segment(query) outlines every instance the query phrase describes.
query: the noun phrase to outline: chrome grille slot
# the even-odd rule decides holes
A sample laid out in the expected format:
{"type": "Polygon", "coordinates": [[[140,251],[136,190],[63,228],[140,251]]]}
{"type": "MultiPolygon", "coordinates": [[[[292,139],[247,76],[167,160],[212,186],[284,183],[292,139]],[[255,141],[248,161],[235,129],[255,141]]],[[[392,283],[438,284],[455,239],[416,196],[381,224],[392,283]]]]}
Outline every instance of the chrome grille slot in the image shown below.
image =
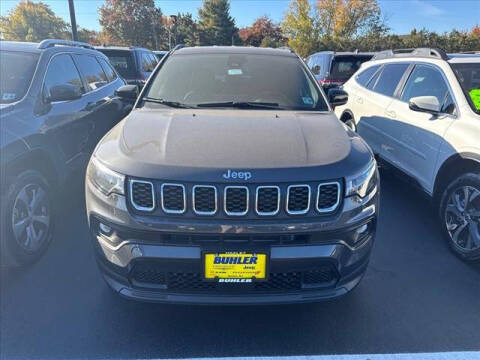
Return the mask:
{"type": "Polygon", "coordinates": [[[161,185],[161,202],[162,210],[167,213],[174,214],[183,214],[186,210],[186,195],[185,186],[181,184],[165,183],[161,185]]]}
{"type": "Polygon", "coordinates": [[[155,207],[155,194],[153,190],[155,188],[151,182],[139,180],[135,180],[131,179],[129,182],[130,186],[130,200],[132,205],[136,210],[143,211],[153,211],[155,207]]]}
{"type": "Polygon", "coordinates": [[[216,187],[212,186],[202,185],[194,185],[192,192],[193,200],[192,198],[194,212],[199,215],[214,215],[217,211],[217,191],[216,187]]]}
{"type": "Polygon", "coordinates": [[[280,188],[277,186],[259,186],[256,190],[256,199],[255,208],[258,215],[266,216],[269,215],[275,215],[279,212],[280,208],[280,188]]]}
{"type": "Polygon", "coordinates": [[[318,186],[316,206],[318,212],[323,213],[331,212],[335,210],[338,206],[340,202],[341,193],[340,192],[340,184],[337,182],[332,182],[328,183],[323,183],[318,186]]]}
{"type": "Polygon", "coordinates": [[[294,215],[305,214],[309,211],[310,207],[310,201],[311,189],[309,185],[290,185],[287,189],[287,201],[286,210],[288,214],[294,215]]]}
{"type": "Polygon", "coordinates": [[[224,210],[227,215],[238,216],[242,216],[248,214],[249,200],[249,189],[245,186],[226,186],[224,190],[224,210]]]}

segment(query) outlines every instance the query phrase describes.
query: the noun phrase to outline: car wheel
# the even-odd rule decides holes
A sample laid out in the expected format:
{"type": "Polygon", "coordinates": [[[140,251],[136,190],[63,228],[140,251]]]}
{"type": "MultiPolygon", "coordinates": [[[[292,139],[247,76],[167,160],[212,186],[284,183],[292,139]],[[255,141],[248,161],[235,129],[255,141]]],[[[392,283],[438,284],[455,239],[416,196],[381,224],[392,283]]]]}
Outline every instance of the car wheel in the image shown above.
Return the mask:
{"type": "Polygon", "coordinates": [[[54,220],[51,193],[48,181],[37,171],[29,170],[21,173],[10,180],[8,184],[5,199],[7,201],[2,201],[3,205],[1,223],[5,233],[2,246],[6,252],[5,256],[2,260],[8,265],[25,265],[38,260],[47,248],[51,240],[54,220]]]}
{"type": "Polygon", "coordinates": [[[450,247],[454,253],[462,259],[469,262],[476,262],[480,261],[480,174],[468,173],[459,177],[450,184],[445,190],[442,196],[440,204],[440,213],[442,221],[443,231],[450,247]]]}
{"type": "Polygon", "coordinates": [[[357,129],[356,124],[352,116],[347,113],[345,113],[342,117],[342,122],[352,130],[352,131],[357,132],[357,129]]]}

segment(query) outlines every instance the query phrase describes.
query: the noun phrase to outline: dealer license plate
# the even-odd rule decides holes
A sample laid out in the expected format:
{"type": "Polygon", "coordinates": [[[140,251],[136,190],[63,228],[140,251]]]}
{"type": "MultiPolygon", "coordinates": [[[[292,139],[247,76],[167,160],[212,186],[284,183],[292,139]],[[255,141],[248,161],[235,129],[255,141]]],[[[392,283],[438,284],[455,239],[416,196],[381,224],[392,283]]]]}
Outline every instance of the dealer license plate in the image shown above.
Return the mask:
{"type": "Polygon", "coordinates": [[[205,278],[211,280],[217,279],[220,282],[251,282],[255,279],[264,280],[266,277],[267,254],[239,252],[226,252],[222,253],[205,253],[205,278]]]}

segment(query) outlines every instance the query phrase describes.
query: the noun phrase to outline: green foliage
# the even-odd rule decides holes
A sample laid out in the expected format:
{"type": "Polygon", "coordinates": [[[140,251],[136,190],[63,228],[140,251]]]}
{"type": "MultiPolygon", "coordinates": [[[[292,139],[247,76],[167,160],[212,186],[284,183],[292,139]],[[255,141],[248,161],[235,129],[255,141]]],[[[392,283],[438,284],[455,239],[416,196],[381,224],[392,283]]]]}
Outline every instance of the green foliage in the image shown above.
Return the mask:
{"type": "Polygon", "coordinates": [[[292,0],[285,15],[281,26],[285,37],[288,38],[288,45],[297,52],[300,56],[305,57],[312,53],[319,45],[319,40],[318,25],[312,15],[312,11],[309,0],[292,0]]]}
{"type": "Polygon", "coordinates": [[[197,23],[193,19],[192,14],[188,13],[184,14],[179,13],[176,18],[173,28],[173,33],[174,45],[179,44],[184,44],[188,46],[195,46],[198,42],[198,36],[197,23]]]}
{"type": "Polygon", "coordinates": [[[204,0],[203,6],[199,11],[198,15],[199,20],[198,24],[199,40],[199,45],[226,45],[239,44],[240,40],[238,36],[238,29],[236,28],[234,19],[230,15],[230,5],[228,0],[204,0]]]}
{"type": "Polygon", "coordinates": [[[155,7],[154,0],[105,0],[105,4],[99,8],[100,16],[100,23],[103,28],[103,38],[110,40],[107,42],[119,45],[131,45],[148,47],[154,49],[158,47],[160,39],[164,36],[165,29],[162,24],[162,14],[160,9],[155,7]]]}
{"type": "Polygon", "coordinates": [[[0,30],[1,36],[4,40],[37,42],[49,38],[69,38],[68,25],[59,17],[55,15],[48,5],[42,2],[33,2],[28,0],[20,2],[7,16],[0,18],[0,30]]]}

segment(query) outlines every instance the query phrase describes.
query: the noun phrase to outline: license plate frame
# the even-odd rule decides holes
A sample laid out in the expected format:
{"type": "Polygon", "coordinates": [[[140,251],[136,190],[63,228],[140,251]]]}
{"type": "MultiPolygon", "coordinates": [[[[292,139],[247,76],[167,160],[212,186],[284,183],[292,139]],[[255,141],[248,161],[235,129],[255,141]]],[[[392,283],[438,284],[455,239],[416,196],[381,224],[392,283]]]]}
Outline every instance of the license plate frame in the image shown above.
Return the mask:
{"type": "MultiPolygon", "coordinates": [[[[202,277],[204,281],[231,284],[245,284],[259,282],[264,282],[268,280],[270,256],[269,252],[265,251],[223,250],[219,251],[215,250],[205,250],[201,252],[202,262],[202,277]],[[256,255],[260,259],[262,259],[258,265],[263,264],[263,277],[247,276],[240,277],[224,276],[220,273],[220,276],[212,277],[212,273],[208,274],[209,269],[207,269],[208,262],[207,257],[214,257],[219,255],[222,257],[236,257],[240,256],[244,257],[256,255]]],[[[236,267],[243,265],[252,265],[250,264],[215,264],[219,267],[236,267]]],[[[235,273],[235,270],[230,270],[229,274],[235,273]]],[[[218,271],[225,271],[225,268],[224,269],[218,271]]],[[[253,272],[258,271],[256,268],[253,272]]]]}

